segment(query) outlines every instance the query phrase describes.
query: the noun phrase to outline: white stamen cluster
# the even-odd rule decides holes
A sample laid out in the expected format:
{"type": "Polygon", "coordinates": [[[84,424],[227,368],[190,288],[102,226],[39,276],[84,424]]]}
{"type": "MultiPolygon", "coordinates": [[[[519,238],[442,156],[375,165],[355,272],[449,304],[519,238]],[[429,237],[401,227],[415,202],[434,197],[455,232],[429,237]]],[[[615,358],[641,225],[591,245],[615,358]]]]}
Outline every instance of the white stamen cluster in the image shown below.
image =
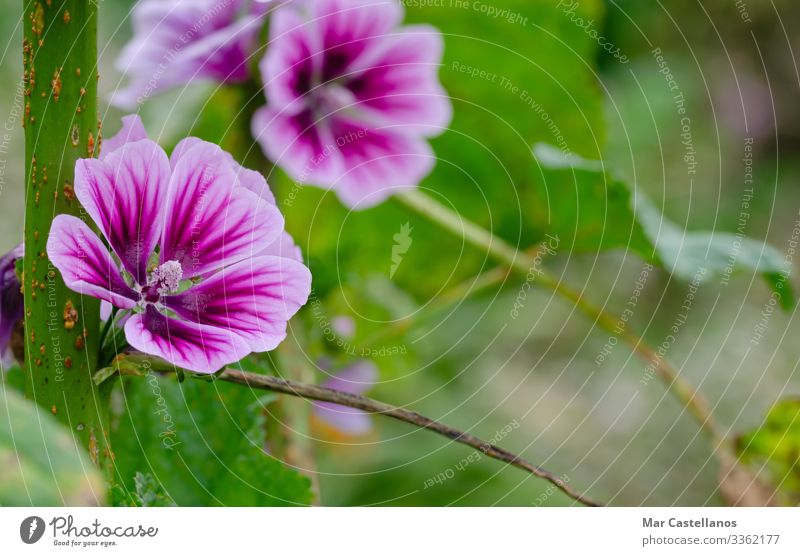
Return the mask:
{"type": "Polygon", "coordinates": [[[149,283],[157,286],[157,291],[161,294],[167,294],[176,292],[178,290],[182,276],[182,267],[178,261],[172,260],[164,263],[151,272],[149,283]]]}

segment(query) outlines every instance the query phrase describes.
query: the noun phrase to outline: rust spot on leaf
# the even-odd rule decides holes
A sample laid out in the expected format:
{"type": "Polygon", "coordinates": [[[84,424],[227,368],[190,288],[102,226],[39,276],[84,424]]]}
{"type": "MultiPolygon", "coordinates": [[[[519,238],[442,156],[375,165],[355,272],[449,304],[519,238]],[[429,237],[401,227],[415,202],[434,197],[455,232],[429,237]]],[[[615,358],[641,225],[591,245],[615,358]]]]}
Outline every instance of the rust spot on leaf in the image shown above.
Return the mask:
{"type": "Polygon", "coordinates": [[[62,89],[62,85],[61,74],[62,68],[60,67],[55,69],[53,77],[51,81],[51,86],[52,86],[54,102],[58,102],[61,94],[62,89]]]}
{"type": "Polygon", "coordinates": [[[78,313],[73,304],[71,300],[67,299],[63,312],[64,327],[68,330],[72,330],[77,322],[79,317],[78,313]]]}
{"type": "Polygon", "coordinates": [[[67,202],[70,202],[75,199],[75,194],[73,186],[68,182],[65,182],[64,188],[64,196],[67,202]]]}
{"type": "Polygon", "coordinates": [[[91,460],[96,466],[98,463],[98,450],[97,441],[93,427],[90,432],[89,445],[89,452],[91,460]]]}
{"type": "Polygon", "coordinates": [[[44,29],[44,9],[41,3],[37,2],[37,3],[31,15],[32,27],[33,33],[40,37],[44,29]]]}

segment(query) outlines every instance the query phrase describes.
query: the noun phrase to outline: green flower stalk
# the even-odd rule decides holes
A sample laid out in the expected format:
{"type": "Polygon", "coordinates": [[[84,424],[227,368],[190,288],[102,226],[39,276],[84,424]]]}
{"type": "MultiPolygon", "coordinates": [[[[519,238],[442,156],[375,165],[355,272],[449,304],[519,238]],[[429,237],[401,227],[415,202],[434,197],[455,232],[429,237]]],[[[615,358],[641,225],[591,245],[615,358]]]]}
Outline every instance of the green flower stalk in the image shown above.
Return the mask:
{"type": "Polygon", "coordinates": [[[108,384],[101,391],[91,379],[97,365],[99,326],[99,300],[80,295],[66,288],[59,273],[48,259],[45,248],[53,219],[57,214],[70,214],[87,219],[74,193],[74,167],[77,159],[96,156],[101,141],[97,110],[97,4],[87,0],[24,0],[24,126],[26,145],[26,197],[24,270],[22,275],[25,312],[25,367],[27,375],[27,395],[68,426],[87,449],[93,462],[109,468],[113,457],[107,440],[108,384]]]}

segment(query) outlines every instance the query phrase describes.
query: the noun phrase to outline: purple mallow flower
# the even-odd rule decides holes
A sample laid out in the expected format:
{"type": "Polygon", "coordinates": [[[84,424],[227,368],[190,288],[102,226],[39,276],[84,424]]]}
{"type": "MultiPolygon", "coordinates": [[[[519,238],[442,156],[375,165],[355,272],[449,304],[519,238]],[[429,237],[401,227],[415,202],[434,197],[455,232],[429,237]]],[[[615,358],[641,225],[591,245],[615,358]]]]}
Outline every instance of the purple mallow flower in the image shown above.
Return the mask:
{"type": "MultiPolygon", "coordinates": [[[[339,433],[351,436],[365,435],[371,428],[371,420],[368,413],[361,410],[328,402],[313,402],[313,415],[315,419],[339,433]]],[[[322,386],[336,390],[353,394],[362,394],[373,386],[377,378],[377,369],[374,363],[368,360],[361,360],[352,364],[322,383],[322,386]]]]}
{"type": "Polygon", "coordinates": [[[106,143],[102,159],[80,159],[75,166],[75,193],[111,248],[110,253],[101,239],[80,219],[65,214],[55,217],[47,245],[48,255],[72,290],[101,299],[132,313],[123,326],[127,340],[133,349],[162,358],[178,367],[202,373],[213,372],[254,352],[273,350],[286,336],[287,321],[308,300],[311,278],[309,270],[297,259],[296,247],[283,230],[283,220],[261,174],[243,168],[217,146],[191,137],[178,144],[170,159],[155,142],[142,137],[145,131],[136,117],[127,118],[121,134],[106,143]]]}
{"type": "Polygon", "coordinates": [[[249,75],[248,60],[258,46],[258,38],[266,13],[273,3],[253,0],[140,0],[133,9],[133,38],[124,48],[116,63],[118,69],[129,77],[129,86],[116,92],[112,100],[114,104],[126,108],[133,108],[155,93],[196,80],[209,79],[222,82],[239,82],[247,80],[249,75]]]}
{"type": "Polygon", "coordinates": [[[270,20],[270,45],[260,65],[268,104],[253,117],[252,130],[268,157],[280,165],[297,181],[334,189],[345,204],[352,207],[365,208],[379,203],[401,188],[413,187],[432,170],[436,159],[426,139],[441,133],[451,119],[451,104],[437,77],[443,46],[441,34],[435,28],[425,25],[400,26],[404,11],[398,0],[316,0],[307,3],[277,8],[270,20]]]}
{"type": "Polygon", "coordinates": [[[15,327],[24,317],[24,305],[20,282],[16,273],[15,264],[17,259],[23,256],[24,246],[20,245],[0,258],[0,358],[3,368],[9,366],[12,360],[12,356],[9,344],[15,327]]]}

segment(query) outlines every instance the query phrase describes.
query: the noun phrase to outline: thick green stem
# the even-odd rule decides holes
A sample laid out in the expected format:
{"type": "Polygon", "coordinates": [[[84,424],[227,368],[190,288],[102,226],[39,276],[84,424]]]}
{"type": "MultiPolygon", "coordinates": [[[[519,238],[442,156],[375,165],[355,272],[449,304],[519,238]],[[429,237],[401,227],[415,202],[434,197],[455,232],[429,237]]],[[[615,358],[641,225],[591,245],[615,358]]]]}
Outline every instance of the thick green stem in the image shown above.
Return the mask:
{"type": "Polygon", "coordinates": [[[95,386],[92,377],[97,365],[99,326],[99,301],[76,293],[66,288],[59,274],[47,257],[46,244],[53,219],[57,214],[71,214],[87,219],[75,196],[73,175],[76,159],[94,156],[99,148],[100,136],[96,105],[97,91],[97,4],[87,0],[32,1],[24,0],[24,64],[26,164],[25,248],[23,282],[25,309],[25,367],[28,375],[27,394],[68,426],[87,448],[93,461],[104,467],[110,466],[112,459],[107,439],[108,392],[95,386]]]}
{"type": "MultiPolygon", "coordinates": [[[[313,439],[310,428],[311,422],[311,404],[282,395],[274,405],[273,421],[268,421],[268,439],[278,436],[282,451],[274,454],[288,464],[296,468],[308,476],[311,480],[315,503],[319,503],[321,497],[319,481],[316,470],[316,460],[313,439]]],[[[281,374],[303,383],[310,384],[315,383],[315,374],[295,334],[291,332],[279,347],[276,354],[281,374]]]]}
{"type": "Polygon", "coordinates": [[[533,275],[532,270],[536,269],[535,278],[537,283],[554,291],[569,301],[602,328],[618,336],[633,349],[642,360],[654,367],[656,373],[666,385],[671,393],[683,403],[700,427],[710,438],[716,447],[724,447],[724,434],[713,417],[704,396],[680,376],[676,370],[639,336],[627,330],[618,335],[616,318],[586,301],[581,294],[548,274],[536,265],[536,257],[520,251],[483,228],[465,219],[430,197],[415,190],[396,195],[399,201],[474,246],[487,252],[526,278],[533,275]]]}

